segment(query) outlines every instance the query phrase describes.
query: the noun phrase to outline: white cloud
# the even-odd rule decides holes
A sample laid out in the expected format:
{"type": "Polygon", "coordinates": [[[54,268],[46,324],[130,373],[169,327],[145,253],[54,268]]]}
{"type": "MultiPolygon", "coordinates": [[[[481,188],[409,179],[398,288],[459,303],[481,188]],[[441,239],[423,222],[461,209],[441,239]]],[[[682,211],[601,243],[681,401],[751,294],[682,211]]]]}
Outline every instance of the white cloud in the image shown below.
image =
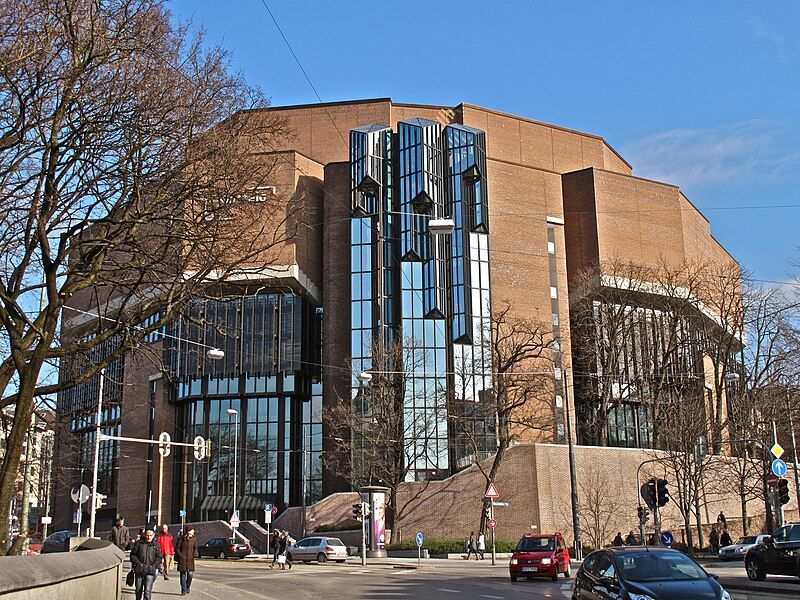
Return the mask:
{"type": "Polygon", "coordinates": [[[724,182],[742,181],[756,178],[763,179],[773,179],[797,176],[800,165],[800,150],[795,143],[786,141],[786,136],[778,122],[755,119],[715,127],[691,129],[677,129],[654,133],[625,145],[624,154],[633,165],[635,175],[675,184],[680,186],[697,188],[724,182]]]}

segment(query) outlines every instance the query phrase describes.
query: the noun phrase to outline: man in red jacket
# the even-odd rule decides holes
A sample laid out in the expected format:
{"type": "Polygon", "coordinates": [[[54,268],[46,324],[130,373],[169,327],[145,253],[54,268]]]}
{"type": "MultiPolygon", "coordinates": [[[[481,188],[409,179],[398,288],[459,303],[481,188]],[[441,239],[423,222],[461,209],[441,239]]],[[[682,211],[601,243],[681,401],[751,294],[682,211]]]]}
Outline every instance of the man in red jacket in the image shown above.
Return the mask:
{"type": "Polygon", "coordinates": [[[173,537],[169,533],[167,524],[163,524],[157,539],[163,558],[163,572],[165,580],[169,580],[168,571],[174,564],[174,550],[173,537]]]}

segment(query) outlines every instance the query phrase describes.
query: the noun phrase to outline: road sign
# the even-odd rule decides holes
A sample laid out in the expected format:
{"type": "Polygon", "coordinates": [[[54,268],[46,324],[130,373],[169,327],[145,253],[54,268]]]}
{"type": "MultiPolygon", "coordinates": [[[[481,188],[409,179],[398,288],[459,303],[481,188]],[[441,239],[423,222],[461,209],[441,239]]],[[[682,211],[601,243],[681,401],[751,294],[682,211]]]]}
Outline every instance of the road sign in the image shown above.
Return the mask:
{"type": "Polygon", "coordinates": [[[772,461],[771,468],[773,474],[777,477],[783,477],[787,472],[787,464],[782,460],[778,458],[772,461]]]}
{"type": "Polygon", "coordinates": [[[52,522],[52,517],[50,516],[42,516],[41,519],[41,524],[45,525],[46,524],[51,524],[52,522]]]}
{"type": "Polygon", "coordinates": [[[777,489],[779,480],[779,478],[772,473],[769,473],[766,482],[769,488],[777,489]]]}
{"type": "Polygon", "coordinates": [[[179,512],[179,516],[180,518],[184,518],[187,516],[187,512],[185,509],[181,509],[179,512]]]}
{"type": "Polygon", "coordinates": [[[271,510],[265,510],[264,512],[264,516],[265,524],[271,524],[272,522],[272,514],[271,510]]]}
{"type": "Polygon", "coordinates": [[[266,503],[265,506],[264,510],[271,513],[273,508],[273,504],[271,503],[266,503]]]}
{"type": "Polygon", "coordinates": [[[91,494],[89,488],[84,483],[79,487],[73,487],[71,491],[71,496],[73,501],[79,504],[85,503],[89,498],[91,494]]]}
{"type": "Polygon", "coordinates": [[[784,452],[784,450],[777,442],[772,446],[771,450],[770,448],[771,452],[775,457],[775,458],[780,459],[784,452]]]}
{"type": "Polygon", "coordinates": [[[497,523],[495,519],[489,519],[488,523],[488,527],[492,529],[494,529],[495,528],[497,523]]]}
{"type": "Polygon", "coordinates": [[[486,490],[484,497],[493,499],[495,498],[499,498],[500,496],[497,490],[492,482],[490,482],[486,490]]]}
{"type": "Polygon", "coordinates": [[[505,501],[493,501],[491,506],[500,507],[507,507],[509,506],[509,502],[505,501]]]}
{"type": "Polygon", "coordinates": [[[273,505],[271,510],[272,514],[273,515],[277,515],[278,511],[278,507],[273,505]]]}
{"type": "Polygon", "coordinates": [[[233,528],[237,528],[240,524],[240,520],[238,514],[234,513],[231,517],[230,522],[231,527],[233,528]]]}
{"type": "Polygon", "coordinates": [[[170,445],[171,441],[171,437],[168,432],[161,432],[159,436],[159,452],[162,457],[166,457],[170,455],[171,449],[170,445]]]}
{"type": "Polygon", "coordinates": [[[673,534],[669,531],[661,532],[660,540],[663,547],[669,547],[673,544],[674,540],[673,534]]]}
{"type": "Polygon", "coordinates": [[[416,543],[418,547],[421,547],[423,544],[424,537],[422,532],[418,532],[416,535],[416,543]]]}

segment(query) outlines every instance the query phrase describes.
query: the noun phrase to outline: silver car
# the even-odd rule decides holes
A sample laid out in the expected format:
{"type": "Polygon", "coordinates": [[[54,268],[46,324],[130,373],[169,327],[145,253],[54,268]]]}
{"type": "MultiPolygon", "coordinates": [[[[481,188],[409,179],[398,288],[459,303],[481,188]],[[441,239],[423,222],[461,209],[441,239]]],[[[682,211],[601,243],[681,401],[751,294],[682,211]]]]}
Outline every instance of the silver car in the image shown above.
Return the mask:
{"type": "Polygon", "coordinates": [[[762,542],[764,538],[769,536],[766,534],[762,534],[755,536],[748,536],[740,538],[733,544],[720,548],[718,552],[718,556],[722,561],[731,560],[743,560],[745,555],[749,549],[757,545],[762,542]]]}
{"type": "Polygon", "coordinates": [[[337,538],[320,536],[303,538],[287,549],[287,558],[291,561],[305,561],[303,562],[316,561],[322,563],[329,561],[333,561],[344,563],[347,558],[347,547],[337,538]]]}

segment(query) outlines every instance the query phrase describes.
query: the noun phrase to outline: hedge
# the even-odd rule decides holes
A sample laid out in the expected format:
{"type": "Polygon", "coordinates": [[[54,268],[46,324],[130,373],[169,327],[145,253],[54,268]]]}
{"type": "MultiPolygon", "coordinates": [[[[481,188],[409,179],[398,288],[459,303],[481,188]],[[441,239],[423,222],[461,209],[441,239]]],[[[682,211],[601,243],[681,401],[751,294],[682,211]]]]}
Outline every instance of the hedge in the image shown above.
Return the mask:
{"type": "MultiPolygon", "coordinates": [[[[428,550],[430,554],[465,553],[465,540],[461,539],[441,538],[429,538],[424,540],[423,548],[428,550]]],[[[393,543],[387,546],[387,550],[416,550],[417,546],[415,540],[411,539],[397,543],[393,543]]],[[[513,552],[517,542],[513,542],[504,540],[496,540],[495,544],[496,552],[501,553],[506,553],[513,552]]],[[[487,535],[486,541],[487,553],[491,553],[491,542],[487,535]]]]}

